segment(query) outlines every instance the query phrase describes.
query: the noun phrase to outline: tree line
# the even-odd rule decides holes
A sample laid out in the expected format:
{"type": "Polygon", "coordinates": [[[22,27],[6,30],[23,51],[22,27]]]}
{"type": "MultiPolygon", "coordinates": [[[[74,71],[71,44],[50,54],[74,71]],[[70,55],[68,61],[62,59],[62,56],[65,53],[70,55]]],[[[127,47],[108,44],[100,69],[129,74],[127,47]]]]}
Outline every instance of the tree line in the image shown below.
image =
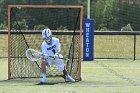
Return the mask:
{"type": "MultiPolygon", "coordinates": [[[[108,30],[107,31],[113,30],[114,31],[120,31],[121,29],[129,24],[134,31],[140,31],[140,11],[140,2],[135,2],[138,0],[90,0],[91,2],[91,18],[93,18],[95,23],[95,29],[97,30],[104,31],[108,30]]],[[[0,29],[7,29],[7,10],[8,5],[12,4],[21,5],[80,5],[84,6],[84,18],[86,18],[87,14],[87,0],[19,0],[1,0],[0,3],[0,29]]]]}

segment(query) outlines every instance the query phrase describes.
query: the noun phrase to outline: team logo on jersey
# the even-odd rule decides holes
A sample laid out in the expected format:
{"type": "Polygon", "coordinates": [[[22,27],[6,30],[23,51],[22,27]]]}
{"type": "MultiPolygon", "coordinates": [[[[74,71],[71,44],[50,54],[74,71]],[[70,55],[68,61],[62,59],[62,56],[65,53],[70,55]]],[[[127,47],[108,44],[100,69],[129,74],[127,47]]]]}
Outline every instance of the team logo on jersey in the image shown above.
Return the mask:
{"type": "Polygon", "coordinates": [[[46,49],[49,50],[53,50],[51,49],[56,48],[56,45],[54,45],[46,49]]]}

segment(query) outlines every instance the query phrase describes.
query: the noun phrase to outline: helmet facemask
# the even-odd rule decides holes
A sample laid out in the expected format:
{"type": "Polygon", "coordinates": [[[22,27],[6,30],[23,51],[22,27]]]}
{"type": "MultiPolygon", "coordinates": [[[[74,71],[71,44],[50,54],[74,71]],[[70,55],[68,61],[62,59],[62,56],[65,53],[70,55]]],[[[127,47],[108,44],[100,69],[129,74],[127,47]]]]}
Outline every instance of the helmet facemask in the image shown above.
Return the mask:
{"type": "Polygon", "coordinates": [[[48,28],[47,28],[43,30],[42,35],[42,36],[44,40],[47,44],[51,44],[52,38],[52,33],[50,29],[48,28]]]}
{"type": "Polygon", "coordinates": [[[47,44],[51,44],[52,36],[47,36],[49,37],[43,38],[46,42],[47,44]]]}

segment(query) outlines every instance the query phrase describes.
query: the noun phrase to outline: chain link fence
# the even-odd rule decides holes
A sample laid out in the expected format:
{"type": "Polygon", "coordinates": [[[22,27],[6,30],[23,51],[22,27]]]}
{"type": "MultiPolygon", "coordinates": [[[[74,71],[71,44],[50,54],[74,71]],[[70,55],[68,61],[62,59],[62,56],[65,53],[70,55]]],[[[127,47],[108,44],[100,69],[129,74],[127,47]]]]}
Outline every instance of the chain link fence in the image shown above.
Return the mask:
{"type": "Polygon", "coordinates": [[[8,32],[5,30],[0,30],[0,58],[7,58],[8,56],[8,32]]]}

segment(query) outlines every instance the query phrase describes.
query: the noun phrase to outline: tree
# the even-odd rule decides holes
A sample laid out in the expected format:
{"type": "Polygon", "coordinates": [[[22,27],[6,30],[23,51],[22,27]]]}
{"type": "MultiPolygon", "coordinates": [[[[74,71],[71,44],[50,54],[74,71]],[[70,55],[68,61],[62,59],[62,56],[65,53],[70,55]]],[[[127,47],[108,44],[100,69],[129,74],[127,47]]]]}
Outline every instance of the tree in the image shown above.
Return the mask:
{"type": "MultiPolygon", "coordinates": [[[[0,5],[0,13],[1,11],[0,16],[0,24],[2,28],[4,25],[7,26],[7,22],[8,10],[7,12],[8,5],[15,5],[13,4],[20,5],[78,5],[82,3],[83,2],[87,2],[83,0],[66,0],[68,1],[64,0],[39,0],[41,1],[33,0],[19,0],[21,1],[15,0],[1,0],[0,3],[1,7],[0,5]]],[[[45,18],[45,14],[46,15],[48,15],[47,13],[43,13],[44,15],[40,16],[41,15],[38,15],[40,11],[37,13],[33,11],[29,11],[31,12],[27,14],[29,16],[27,17],[32,17],[31,19],[33,20],[25,20],[27,24],[29,29],[31,28],[32,30],[34,26],[33,22],[35,23],[39,23],[41,20],[43,25],[47,23],[43,20],[45,18]],[[41,19],[36,19],[37,16],[39,16],[41,17],[37,17],[41,19]],[[31,15],[34,14],[36,15],[31,15]]],[[[19,22],[19,23],[23,23],[21,22],[23,21],[19,22]]],[[[59,23],[62,24],[62,23],[63,22],[59,23]]],[[[41,24],[36,24],[39,25],[41,24]]]]}
{"type": "Polygon", "coordinates": [[[132,24],[131,25],[134,31],[140,31],[139,25],[140,25],[139,21],[140,23],[140,5],[138,4],[131,4],[125,3],[121,6],[119,6],[120,9],[118,17],[118,22],[119,28],[120,28],[128,24],[132,24]]]}
{"type": "Polygon", "coordinates": [[[117,21],[117,19],[114,13],[115,12],[116,13],[118,9],[117,8],[117,1],[115,0],[98,0],[96,5],[95,18],[96,22],[95,20],[96,24],[96,26],[98,30],[103,29],[101,28],[106,28],[106,30],[109,29],[109,30],[114,29],[114,25],[117,21]]]}
{"type": "Polygon", "coordinates": [[[7,13],[7,8],[6,10],[7,7],[6,2],[3,0],[1,0],[0,3],[0,26],[1,28],[0,29],[7,29],[7,18],[8,14],[7,13]]]}
{"type": "Polygon", "coordinates": [[[95,19],[94,17],[95,21],[95,28],[100,30],[103,25],[104,27],[103,21],[102,17],[103,19],[103,12],[102,12],[105,6],[104,3],[106,2],[103,0],[98,0],[96,4],[95,13],[95,19]]]}
{"type": "Polygon", "coordinates": [[[116,15],[118,8],[116,7],[117,5],[117,0],[106,0],[105,2],[105,6],[103,12],[103,24],[105,24],[105,27],[109,29],[110,30],[114,30],[114,24],[118,21],[116,15]]]}

